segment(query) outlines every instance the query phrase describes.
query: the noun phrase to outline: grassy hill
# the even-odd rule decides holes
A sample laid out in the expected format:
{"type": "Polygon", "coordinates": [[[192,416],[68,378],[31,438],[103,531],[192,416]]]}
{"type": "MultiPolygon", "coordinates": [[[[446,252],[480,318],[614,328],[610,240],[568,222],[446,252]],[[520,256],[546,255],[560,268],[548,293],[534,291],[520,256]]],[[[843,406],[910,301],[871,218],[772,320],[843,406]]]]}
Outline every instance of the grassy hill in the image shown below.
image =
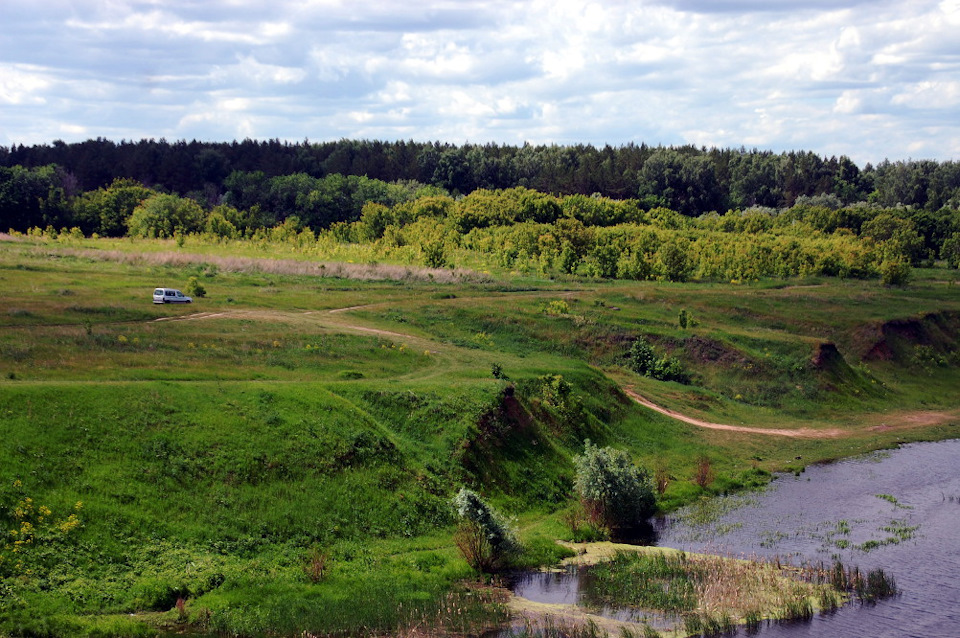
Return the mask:
{"type": "Polygon", "coordinates": [[[0,635],[155,635],[158,631],[221,632],[240,635],[393,631],[415,625],[470,631],[503,616],[497,593],[482,588],[454,547],[450,497],[462,486],[471,486],[517,520],[527,549],[521,563],[550,563],[564,552],[552,542],[571,533],[563,521],[572,504],[573,459],[587,439],[621,448],[668,478],[661,508],[765,481],[767,474],[910,440],[956,437],[960,399],[960,278],[955,271],[927,269],[906,289],[832,279],[719,284],[562,280],[362,265],[321,272],[262,258],[233,259],[212,245],[207,253],[186,258],[166,241],[110,244],[87,240],[75,248],[34,240],[0,241],[0,533],[0,635]],[[629,369],[629,348],[641,336],[659,357],[676,359],[690,382],[660,381],[629,369]],[[701,428],[641,407],[624,392],[625,387],[662,406],[711,422],[753,427],[757,434],[701,428]],[[183,288],[195,276],[208,293],[187,306],[152,305],[149,294],[158,284],[183,288]],[[705,489],[692,481],[698,458],[710,462],[715,478],[705,489]],[[762,433],[771,428],[813,432],[801,438],[762,433]]]}

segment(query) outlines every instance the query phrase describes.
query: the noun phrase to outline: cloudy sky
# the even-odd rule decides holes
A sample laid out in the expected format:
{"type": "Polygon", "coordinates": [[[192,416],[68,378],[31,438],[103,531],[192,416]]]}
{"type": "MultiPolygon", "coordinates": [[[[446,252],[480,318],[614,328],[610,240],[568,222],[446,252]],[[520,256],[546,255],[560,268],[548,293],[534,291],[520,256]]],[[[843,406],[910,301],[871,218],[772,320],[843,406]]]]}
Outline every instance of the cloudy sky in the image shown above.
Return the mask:
{"type": "Polygon", "coordinates": [[[531,0],[0,0],[0,145],[82,141],[89,138],[229,141],[243,138],[323,141],[347,138],[487,143],[693,144],[711,146],[811,150],[824,155],[848,155],[861,164],[885,159],[960,159],[960,0],[531,0]]]}

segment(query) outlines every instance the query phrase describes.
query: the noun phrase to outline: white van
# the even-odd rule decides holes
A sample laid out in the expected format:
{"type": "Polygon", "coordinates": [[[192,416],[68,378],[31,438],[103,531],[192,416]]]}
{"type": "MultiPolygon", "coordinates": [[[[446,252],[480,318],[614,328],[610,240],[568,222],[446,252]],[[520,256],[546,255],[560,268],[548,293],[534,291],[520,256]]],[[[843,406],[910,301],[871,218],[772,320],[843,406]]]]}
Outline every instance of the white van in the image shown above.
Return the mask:
{"type": "Polygon", "coordinates": [[[192,303],[192,298],[183,294],[180,290],[167,288],[156,288],[153,293],[153,303],[157,304],[170,303],[192,303]]]}

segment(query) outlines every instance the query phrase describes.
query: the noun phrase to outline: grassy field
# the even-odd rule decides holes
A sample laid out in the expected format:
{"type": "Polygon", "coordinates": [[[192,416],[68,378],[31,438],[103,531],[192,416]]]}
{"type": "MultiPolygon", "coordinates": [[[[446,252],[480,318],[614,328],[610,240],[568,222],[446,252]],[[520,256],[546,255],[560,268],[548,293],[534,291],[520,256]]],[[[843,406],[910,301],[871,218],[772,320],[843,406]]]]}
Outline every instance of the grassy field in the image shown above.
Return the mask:
{"type": "Polygon", "coordinates": [[[374,264],[315,267],[288,253],[273,261],[262,248],[231,257],[222,247],[152,242],[83,240],[67,245],[38,241],[0,241],[0,533],[0,635],[153,635],[160,631],[220,632],[239,635],[399,631],[413,626],[470,633],[504,618],[501,595],[481,586],[454,546],[450,497],[463,485],[476,490],[517,520],[526,549],[521,564],[549,564],[565,554],[553,541],[572,537],[564,522],[572,504],[573,458],[587,439],[628,450],[635,460],[667,477],[661,508],[765,482],[770,473],[914,440],[957,437],[960,401],[960,278],[955,270],[922,270],[905,289],[831,279],[730,284],[551,280],[492,273],[438,271],[374,264]],[[691,383],[664,382],[634,373],[625,365],[630,344],[641,335],[658,355],[677,358],[691,383]],[[643,408],[624,393],[624,386],[659,405],[711,422],[757,428],[757,433],[704,429],[643,408]],[[149,293],[158,285],[183,288],[195,276],[208,293],[186,306],[152,305],[149,293]],[[763,434],[767,428],[820,431],[823,435],[799,438],[763,434]],[[711,480],[704,486],[692,480],[703,458],[710,464],[711,480]]]}

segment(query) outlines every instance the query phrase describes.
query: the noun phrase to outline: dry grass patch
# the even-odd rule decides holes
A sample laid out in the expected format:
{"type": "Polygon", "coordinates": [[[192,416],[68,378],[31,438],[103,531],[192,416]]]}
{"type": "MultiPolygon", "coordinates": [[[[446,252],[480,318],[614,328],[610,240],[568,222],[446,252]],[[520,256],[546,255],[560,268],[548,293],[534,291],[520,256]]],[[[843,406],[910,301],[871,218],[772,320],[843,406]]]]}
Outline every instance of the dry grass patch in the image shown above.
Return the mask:
{"type": "Polygon", "coordinates": [[[361,264],[288,259],[275,259],[234,256],[226,257],[193,253],[169,252],[129,252],[117,250],[98,250],[42,247],[35,249],[42,254],[69,255],[99,261],[105,261],[142,266],[161,266],[184,267],[202,265],[216,266],[219,270],[227,272],[338,278],[365,281],[409,281],[443,283],[489,283],[493,279],[488,275],[465,269],[449,269],[374,263],[361,264]]]}

